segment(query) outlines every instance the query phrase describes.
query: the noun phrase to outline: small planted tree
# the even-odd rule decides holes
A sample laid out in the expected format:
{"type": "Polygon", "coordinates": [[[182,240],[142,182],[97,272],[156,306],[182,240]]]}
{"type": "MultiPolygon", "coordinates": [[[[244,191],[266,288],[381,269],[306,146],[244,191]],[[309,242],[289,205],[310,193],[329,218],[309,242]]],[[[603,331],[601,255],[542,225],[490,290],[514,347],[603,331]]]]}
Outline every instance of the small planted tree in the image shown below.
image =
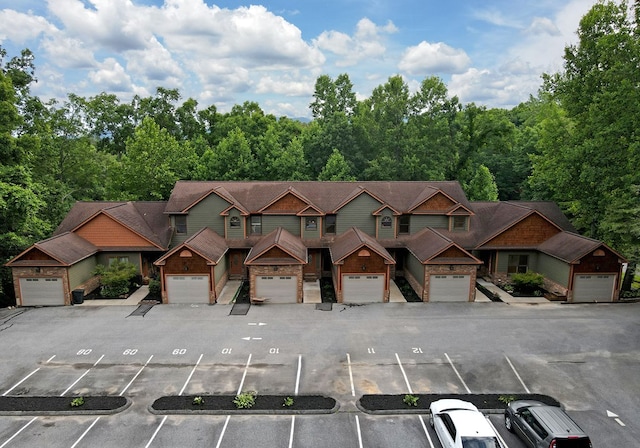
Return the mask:
{"type": "Polygon", "coordinates": [[[512,274],[510,279],[515,291],[521,293],[525,294],[529,294],[534,292],[542,288],[544,281],[544,276],[541,274],[533,272],[528,272],[524,273],[516,273],[512,274]]]}
{"type": "Polygon", "coordinates": [[[95,272],[96,274],[101,276],[102,295],[105,297],[118,297],[128,293],[132,281],[138,273],[136,265],[127,262],[115,261],[107,268],[102,265],[97,265],[95,272]]]}

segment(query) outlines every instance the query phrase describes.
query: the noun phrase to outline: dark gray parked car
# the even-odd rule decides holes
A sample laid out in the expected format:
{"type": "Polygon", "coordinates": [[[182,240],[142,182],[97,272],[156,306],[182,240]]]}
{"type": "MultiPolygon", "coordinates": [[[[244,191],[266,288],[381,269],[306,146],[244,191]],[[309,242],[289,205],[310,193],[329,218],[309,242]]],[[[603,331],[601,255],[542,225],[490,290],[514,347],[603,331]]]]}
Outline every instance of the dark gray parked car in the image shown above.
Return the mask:
{"type": "Polygon", "coordinates": [[[515,433],[531,448],[593,448],[590,439],[578,425],[558,406],[550,406],[540,402],[531,400],[520,400],[511,402],[505,412],[505,425],[508,430],[515,433]]]}

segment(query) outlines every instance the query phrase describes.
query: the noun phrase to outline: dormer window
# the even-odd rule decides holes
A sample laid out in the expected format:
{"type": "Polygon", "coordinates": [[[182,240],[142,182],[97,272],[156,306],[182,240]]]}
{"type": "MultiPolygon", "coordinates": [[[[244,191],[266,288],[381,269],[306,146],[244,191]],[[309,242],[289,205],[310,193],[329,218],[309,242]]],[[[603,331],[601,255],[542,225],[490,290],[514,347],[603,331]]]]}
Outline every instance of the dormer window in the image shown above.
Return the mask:
{"type": "Polygon", "coordinates": [[[463,231],[467,230],[466,226],[467,220],[466,216],[453,216],[452,219],[452,230],[455,231],[463,231]]]}
{"type": "Polygon", "coordinates": [[[305,218],[305,230],[309,230],[309,231],[318,229],[317,228],[317,218],[313,217],[309,217],[305,218]]]}
{"type": "Polygon", "coordinates": [[[389,216],[383,216],[381,220],[381,226],[384,228],[390,228],[392,224],[392,218],[389,216]]]}
{"type": "Polygon", "coordinates": [[[229,223],[231,228],[239,228],[240,226],[240,221],[239,217],[235,216],[232,216],[230,219],[229,223]]]}
{"type": "Polygon", "coordinates": [[[187,232],[187,219],[186,215],[176,215],[175,218],[175,225],[176,233],[179,234],[186,234],[187,232]]]}

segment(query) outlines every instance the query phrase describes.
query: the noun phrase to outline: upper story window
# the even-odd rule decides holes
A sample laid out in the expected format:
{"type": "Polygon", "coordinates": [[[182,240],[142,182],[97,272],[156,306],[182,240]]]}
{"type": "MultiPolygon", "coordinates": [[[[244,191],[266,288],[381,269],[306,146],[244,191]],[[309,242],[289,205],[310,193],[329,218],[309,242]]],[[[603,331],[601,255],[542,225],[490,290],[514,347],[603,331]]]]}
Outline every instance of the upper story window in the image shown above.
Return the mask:
{"type": "Polygon", "coordinates": [[[186,215],[176,215],[175,218],[175,225],[176,233],[179,234],[186,234],[187,232],[187,219],[186,215]]]}
{"type": "Polygon", "coordinates": [[[262,234],[262,220],[260,215],[253,215],[250,217],[251,227],[251,234],[254,235],[258,235],[262,234]]]}
{"type": "Polygon", "coordinates": [[[108,258],[108,262],[109,266],[117,262],[122,263],[129,263],[129,257],[127,256],[113,256],[108,258]]]}
{"type": "Polygon", "coordinates": [[[457,231],[462,231],[466,230],[466,222],[467,220],[466,216],[453,216],[452,219],[452,230],[457,231]]]}
{"type": "Polygon", "coordinates": [[[528,269],[528,255],[509,255],[508,260],[508,264],[507,273],[526,273],[528,269]]]}
{"type": "Polygon", "coordinates": [[[317,218],[315,217],[306,217],[305,220],[305,230],[313,231],[317,229],[317,218]]]}
{"type": "Polygon", "coordinates": [[[392,218],[389,216],[383,216],[381,220],[381,227],[386,228],[390,228],[392,224],[392,218]]]}
{"type": "Polygon", "coordinates": [[[326,215],[324,219],[324,233],[327,234],[335,234],[336,232],[336,215],[326,215]]]}
{"type": "Polygon", "coordinates": [[[401,234],[409,234],[410,230],[410,215],[403,215],[399,217],[398,229],[398,233],[401,234]]]}
{"type": "Polygon", "coordinates": [[[229,223],[231,228],[239,228],[240,226],[240,218],[236,216],[232,216],[230,219],[229,223]]]}

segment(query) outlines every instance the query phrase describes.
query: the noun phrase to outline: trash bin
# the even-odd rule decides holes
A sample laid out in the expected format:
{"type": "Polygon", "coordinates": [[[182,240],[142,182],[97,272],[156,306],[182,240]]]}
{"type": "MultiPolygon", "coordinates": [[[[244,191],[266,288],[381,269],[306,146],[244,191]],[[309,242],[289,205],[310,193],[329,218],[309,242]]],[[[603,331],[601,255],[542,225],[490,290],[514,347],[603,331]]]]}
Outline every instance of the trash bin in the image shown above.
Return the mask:
{"type": "Polygon", "coordinates": [[[84,289],[77,289],[72,291],[73,303],[74,304],[82,304],[84,300],[84,289]]]}

